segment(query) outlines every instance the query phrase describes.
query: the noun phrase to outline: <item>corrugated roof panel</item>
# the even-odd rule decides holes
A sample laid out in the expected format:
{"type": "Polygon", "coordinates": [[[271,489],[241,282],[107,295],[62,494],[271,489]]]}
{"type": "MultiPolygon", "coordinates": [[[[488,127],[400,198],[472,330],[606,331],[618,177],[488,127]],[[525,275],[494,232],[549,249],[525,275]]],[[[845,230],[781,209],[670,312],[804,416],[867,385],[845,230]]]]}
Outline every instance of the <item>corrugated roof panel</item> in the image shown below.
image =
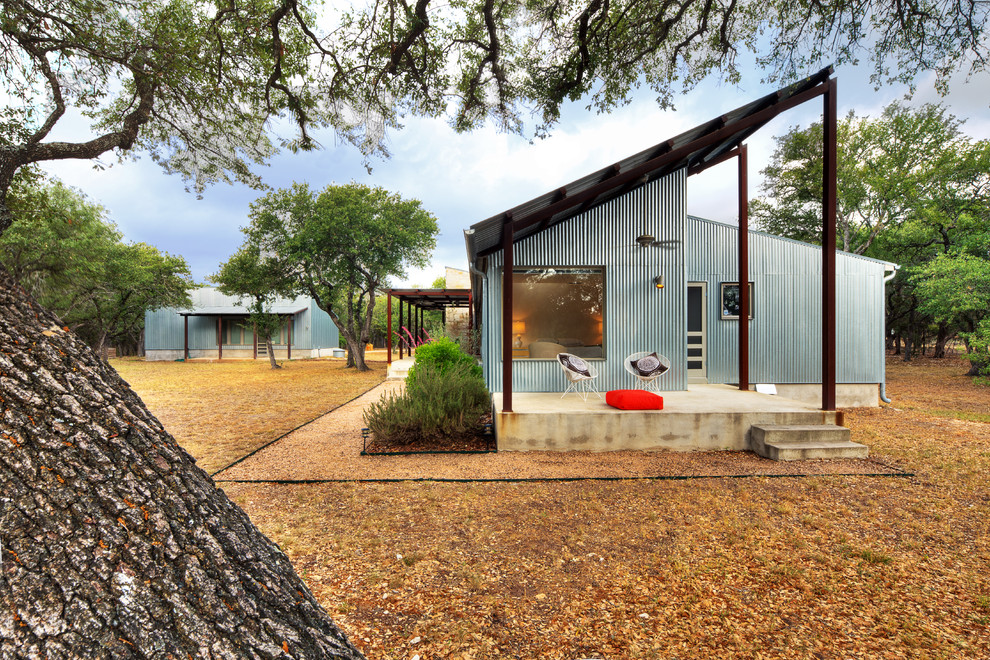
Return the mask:
{"type": "MultiPolygon", "coordinates": [[[[691,129],[671,139],[652,146],[619,162],[617,172],[614,165],[603,168],[563,186],[572,203],[567,203],[536,231],[516,231],[514,240],[520,240],[606,202],[621,194],[635,189],[636,185],[630,186],[630,171],[643,167],[664,153],[690,147],[693,142],[699,142],[698,148],[670,162],[658,163],[654,169],[645,173],[650,180],[655,180],[681,168],[705,163],[732,149],[773,118],[761,118],[748,125],[754,115],[827,82],[832,70],[829,66],[812,76],[742,106],[691,129]],[[732,129],[735,124],[741,124],[723,140],[713,145],[703,143],[706,137],[725,128],[732,129]],[[590,200],[578,197],[602,186],[602,191],[590,200]],[[607,180],[616,178],[614,187],[607,186],[607,180]]],[[[466,234],[469,256],[472,261],[498,247],[501,241],[501,228],[507,218],[504,212],[471,226],[474,232],[466,234]]],[[[517,222],[536,217],[561,200],[559,188],[515,207],[511,210],[513,221],[517,222]]]]}

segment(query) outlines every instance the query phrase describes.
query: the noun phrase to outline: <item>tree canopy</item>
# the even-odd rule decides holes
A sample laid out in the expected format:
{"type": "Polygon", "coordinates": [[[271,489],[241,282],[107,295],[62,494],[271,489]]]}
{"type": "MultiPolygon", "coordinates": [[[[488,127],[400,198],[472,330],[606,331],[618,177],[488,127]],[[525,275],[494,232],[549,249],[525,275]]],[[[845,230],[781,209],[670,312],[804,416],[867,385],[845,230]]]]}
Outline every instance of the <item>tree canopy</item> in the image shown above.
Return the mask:
{"type": "MultiPolygon", "coordinates": [[[[888,329],[898,341],[905,340],[909,359],[912,346],[921,346],[934,336],[936,356],[943,356],[949,340],[975,332],[984,318],[990,317],[990,308],[980,303],[978,280],[990,258],[990,141],[972,139],[963,132],[963,123],[940,106],[929,104],[914,109],[895,102],[875,118],[848,115],[838,126],[838,228],[842,249],[899,264],[905,274],[888,285],[887,313],[888,329]]],[[[770,164],[763,171],[765,197],[754,201],[751,208],[757,226],[773,233],[817,244],[821,235],[821,123],[793,129],[779,138],[770,164]]]]}
{"type": "Polygon", "coordinates": [[[251,207],[249,226],[243,229],[248,241],[242,249],[272,256],[265,261],[271,275],[281,278],[278,287],[312,296],[318,306],[329,314],[347,344],[349,364],[365,371],[364,351],[371,334],[377,292],[386,286],[390,277],[403,277],[408,266],[427,266],[438,229],[435,217],[422,208],[419,200],[408,200],[382,189],[353,183],[345,185],[330,185],[316,195],[304,184],[294,184],[291,188],[274,191],[255,201],[251,207]]]}
{"type": "MultiPolygon", "coordinates": [[[[505,130],[521,131],[526,110],[538,116],[537,133],[557,122],[563,102],[585,99],[602,112],[626,101],[634,88],[647,84],[663,105],[711,73],[738,82],[737,55],[752,50],[769,80],[795,78],[826,62],[845,63],[868,53],[877,83],[893,80],[912,82],[918,74],[934,71],[943,89],[949,75],[963,67],[979,70],[985,67],[987,10],[983,3],[854,2],[800,3],[771,0],[759,4],[686,0],[677,2],[577,0],[465,0],[457,2],[386,0],[321,11],[306,0],[253,0],[218,4],[201,0],[107,0],[5,0],[0,25],[0,69],[9,101],[0,112],[0,204],[18,169],[32,163],[69,158],[91,159],[114,149],[121,155],[136,147],[170,170],[188,177],[197,189],[217,181],[259,182],[250,165],[263,162],[279,147],[312,148],[314,129],[329,128],[367,153],[385,153],[384,133],[409,114],[446,115],[457,129],[468,130],[490,119],[505,130]],[[50,138],[72,108],[91,120],[93,135],[66,142],[50,138]],[[270,121],[282,117],[295,123],[293,135],[272,138],[270,121]]],[[[10,223],[9,213],[0,214],[0,232],[10,223]]]]}
{"type": "Polygon", "coordinates": [[[17,223],[0,237],[0,261],[16,280],[44,305],[59,315],[64,325],[78,334],[105,358],[109,344],[136,345],[140,342],[146,310],[189,304],[187,290],[193,284],[184,258],[163,253],[150,245],[126,243],[117,228],[106,220],[104,209],[57,181],[52,183],[22,180],[11,195],[17,223]]]}
{"type": "Polygon", "coordinates": [[[275,360],[272,337],[285,323],[283,319],[271,311],[271,306],[283,291],[284,287],[278,264],[274,259],[263,257],[257,246],[245,245],[220,266],[219,272],[211,277],[222,293],[248,299],[249,322],[254,328],[258,337],[265,341],[271,369],[281,368],[275,360]]]}

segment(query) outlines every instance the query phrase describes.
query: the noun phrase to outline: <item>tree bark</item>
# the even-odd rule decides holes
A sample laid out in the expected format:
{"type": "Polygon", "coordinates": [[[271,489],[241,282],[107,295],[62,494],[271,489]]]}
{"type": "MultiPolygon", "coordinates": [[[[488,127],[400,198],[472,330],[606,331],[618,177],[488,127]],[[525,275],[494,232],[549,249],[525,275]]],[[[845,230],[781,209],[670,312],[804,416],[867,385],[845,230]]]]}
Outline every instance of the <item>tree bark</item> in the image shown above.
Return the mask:
{"type": "Polygon", "coordinates": [[[362,658],[313,597],[278,547],[263,535],[176,443],[125,382],[82,341],[59,326],[57,318],[38,305],[0,268],[0,567],[0,657],[68,658],[362,658]]]}
{"type": "Polygon", "coordinates": [[[276,361],[274,354],[273,346],[270,334],[269,336],[265,337],[265,341],[271,369],[279,369],[282,367],[276,361]]]}
{"type": "Polygon", "coordinates": [[[345,342],[348,348],[348,367],[353,367],[360,371],[368,371],[369,369],[365,360],[365,344],[358,341],[353,341],[349,338],[345,337],[345,342]]]}
{"type": "Polygon", "coordinates": [[[938,325],[933,358],[944,358],[946,355],[946,347],[950,337],[949,329],[943,322],[938,325]]]}

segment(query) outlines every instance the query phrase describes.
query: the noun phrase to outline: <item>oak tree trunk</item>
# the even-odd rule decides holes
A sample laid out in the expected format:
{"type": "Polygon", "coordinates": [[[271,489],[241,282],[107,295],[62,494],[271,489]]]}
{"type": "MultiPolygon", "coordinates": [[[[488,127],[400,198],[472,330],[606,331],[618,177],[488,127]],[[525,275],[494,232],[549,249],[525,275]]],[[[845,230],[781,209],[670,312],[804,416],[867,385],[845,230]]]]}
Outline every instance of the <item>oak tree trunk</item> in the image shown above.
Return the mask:
{"type": "Polygon", "coordinates": [[[313,597],[278,547],[265,537],[176,443],[117,373],[33,300],[0,268],[0,615],[0,657],[95,658],[362,658],[313,597]]]}
{"type": "Polygon", "coordinates": [[[369,369],[365,360],[365,352],[366,344],[359,341],[353,341],[345,337],[345,342],[348,348],[347,353],[347,357],[348,361],[346,366],[355,368],[359,371],[368,371],[369,369]]]}
{"type": "Polygon", "coordinates": [[[269,359],[271,369],[280,369],[281,365],[278,364],[274,355],[273,343],[270,335],[265,338],[266,347],[269,359]]]}
{"type": "Polygon", "coordinates": [[[940,323],[938,326],[934,351],[934,358],[945,358],[947,344],[950,338],[950,333],[946,324],[940,323]]]}
{"type": "Polygon", "coordinates": [[[355,362],[346,366],[352,366],[359,371],[368,371],[368,365],[364,360],[364,350],[367,345],[359,341],[350,341],[348,338],[347,343],[347,357],[355,362]]]}

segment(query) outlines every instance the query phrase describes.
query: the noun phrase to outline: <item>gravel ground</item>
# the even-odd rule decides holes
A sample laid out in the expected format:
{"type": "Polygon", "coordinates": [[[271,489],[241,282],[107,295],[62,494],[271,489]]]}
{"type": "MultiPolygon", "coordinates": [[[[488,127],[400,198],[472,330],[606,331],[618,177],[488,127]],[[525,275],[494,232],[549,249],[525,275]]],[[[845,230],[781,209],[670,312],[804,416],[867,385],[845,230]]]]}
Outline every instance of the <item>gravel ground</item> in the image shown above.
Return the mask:
{"type": "Polygon", "coordinates": [[[622,451],[608,452],[506,452],[466,455],[444,454],[394,456],[362,456],[362,413],[365,407],[387,393],[401,388],[401,381],[387,381],[354,400],[291,433],[215,476],[216,481],[262,481],[444,480],[585,479],[589,478],[622,479],[669,477],[852,474],[897,474],[897,470],[886,465],[882,459],[775,462],[748,452],[717,451],[713,452],[622,451]]]}

